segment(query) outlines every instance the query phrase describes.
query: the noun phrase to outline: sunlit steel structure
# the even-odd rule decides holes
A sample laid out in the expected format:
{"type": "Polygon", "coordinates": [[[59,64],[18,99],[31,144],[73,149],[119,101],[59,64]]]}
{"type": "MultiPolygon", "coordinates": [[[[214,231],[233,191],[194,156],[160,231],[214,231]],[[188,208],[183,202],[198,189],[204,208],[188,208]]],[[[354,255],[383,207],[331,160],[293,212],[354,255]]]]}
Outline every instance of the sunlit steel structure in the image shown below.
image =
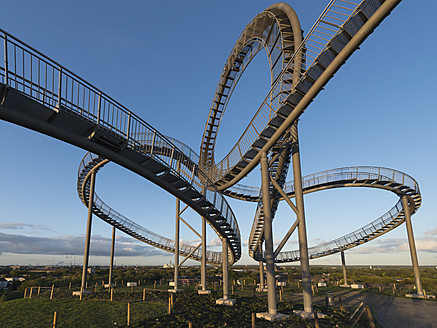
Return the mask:
{"type": "MultiPolygon", "coordinates": [[[[340,252],[373,239],[406,222],[418,294],[422,292],[410,216],[417,210],[421,202],[420,192],[416,182],[404,173],[389,169],[374,167],[358,167],[335,169],[302,178],[300,166],[298,121],[304,111],[340,67],[393,9],[401,0],[332,0],[304,38],[296,12],[286,3],[274,4],[255,17],[242,32],[225,63],[210,109],[202,140],[200,156],[181,142],[163,135],[139,117],[106,94],[69,70],[8,33],[0,30],[3,57],[0,66],[0,118],[59,139],[89,151],[80,164],[77,187],[80,199],[89,208],[85,261],[89,250],[91,219],[93,214],[131,236],[156,247],[180,255],[202,262],[202,289],[206,288],[206,263],[223,266],[223,302],[228,301],[227,268],[241,258],[241,239],[236,217],[223,195],[258,203],[249,242],[249,254],[256,260],[266,264],[269,310],[262,316],[268,319],[280,318],[276,305],[274,263],[297,261],[301,262],[304,310],[307,315],[313,313],[309,269],[309,259],[340,252]],[[370,187],[392,191],[401,199],[389,212],[365,226],[333,241],[307,248],[303,193],[339,187],[370,187]],[[110,160],[149,180],[176,197],[177,201],[175,240],[158,235],[119,213],[104,203],[95,192],[96,173],[110,160]],[[240,138],[225,157],[217,162],[214,155],[217,133],[229,100],[239,80],[253,58],[261,52],[265,52],[269,62],[271,89],[240,138]],[[181,211],[181,201],[200,215],[203,221],[202,234],[202,243],[196,247],[180,243],[178,235],[181,211]],[[272,223],[280,200],[285,200],[298,217],[277,249],[273,250],[272,223]],[[208,223],[222,240],[222,252],[206,251],[205,223],[208,223]],[[238,183],[260,163],[261,168],[261,187],[244,186],[238,183]],[[298,229],[299,251],[281,251],[294,229],[298,229]],[[294,181],[286,183],[286,177],[291,164],[294,181]]],[[[176,264],[175,275],[175,292],[178,278],[176,264]]],[[[82,287],[86,279],[85,262],[82,287]]]]}

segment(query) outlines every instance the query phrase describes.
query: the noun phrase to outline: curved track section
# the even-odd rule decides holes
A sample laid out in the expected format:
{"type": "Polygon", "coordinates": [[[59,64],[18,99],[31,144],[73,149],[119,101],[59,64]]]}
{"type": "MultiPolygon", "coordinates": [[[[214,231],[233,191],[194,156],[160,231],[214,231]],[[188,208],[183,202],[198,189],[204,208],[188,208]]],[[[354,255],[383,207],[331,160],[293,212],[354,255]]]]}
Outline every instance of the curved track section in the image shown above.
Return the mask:
{"type": "MultiPolygon", "coordinates": [[[[104,221],[114,226],[118,229],[131,236],[152,246],[174,253],[175,251],[175,244],[174,240],[164,237],[149,230],[126,217],[104,203],[95,192],[94,197],[94,202],[92,210],[94,214],[104,221]]],[[[93,170],[98,171],[110,161],[91,153],[87,153],[81,162],[79,167],[77,189],[79,197],[84,205],[88,207],[90,196],[90,172],[93,170]]],[[[189,258],[200,262],[202,258],[202,246],[196,250],[195,246],[179,243],[179,254],[185,256],[189,256],[189,258]]],[[[207,251],[207,263],[213,265],[219,265],[221,262],[221,252],[207,251]]]]}
{"type": "MultiPolygon", "coordinates": [[[[421,205],[421,196],[418,184],[413,178],[406,174],[396,170],[385,168],[362,166],[340,168],[321,172],[303,177],[303,192],[308,193],[335,188],[354,187],[364,187],[381,189],[393,192],[400,197],[407,196],[409,201],[411,214],[415,213],[421,205]]],[[[361,228],[334,240],[309,248],[310,259],[328,255],[357,246],[373,239],[395,228],[404,222],[404,213],[400,200],[396,205],[385,214],[361,228]]],[[[263,258],[257,247],[262,231],[262,223],[254,221],[249,241],[249,254],[258,261],[263,258]]],[[[276,258],[275,262],[292,262],[300,259],[299,250],[280,252],[276,258]]],[[[237,192],[236,187],[234,190],[240,199],[256,201],[256,188],[246,187],[237,192]]],[[[294,187],[293,182],[287,182],[284,190],[290,198],[294,197],[294,187]]]]}
{"type": "MultiPolygon", "coordinates": [[[[221,119],[215,119],[216,116],[223,113],[223,109],[215,109],[214,103],[210,112],[206,126],[201,151],[203,165],[208,167],[208,176],[221,190],[225,190],[242,179],[258,164],[262,151],[267,152],[279,141],[331,78],[349,57],[401,0],[377,0],[351,1],[335,0],[330,2],[328,6],[298,48],[293,50],[293,55],[274,83],[271,90],[260,107],[237,143],[223,160],[216,164],[212,163],[214,142],[210,142],[208,133],[214,124],[217,130],[221,119]],[[285,81],[289,82],[286,87],[285,81]]],[[[229,64],[235,61],[232,51],[225,65],[224,72],[228,71],[229,64]]],[[[226,83],[226,75],[222,74],[217,90],[226,83]]],[[[221,92],[217,92],[213,102],[226,103],[216,97],[221,92]]]]}
{"type": "MultiPolygon", "coordinates": [[[[263,48],[266,52],[268,59],[271,76],[271,84],[277,86],[274,93],[269,95],[267,100],[271,106],[276,102],[280,94],[288,94],[291,84],[300,76],[301,56],[294,56],[294,52],[302,42],[302,31],[296,14],[290,6],[284,3],[278,3],[271,6],[258,15],[248,24],[239,37],[227,60],[219,81],[213,100],[202,140],[201,153],[201,164],[209,174],[215,182],[218,175],[215,163],[214,152],[216,139],[221,120],[226,109],[231,96],[240,78],[251,61],[263,48]],[[292,58],[296,63],[295,68],[286,70],[288,64],[292,58]]],[[[274,105],[267,114],[269,118],[274,116],[274,105]]],[[[240,145],[237,145],[240,157],[241,153],[240,145]]],[[[222,162],[230,160],[228,155],[222,162]]]]}
{"type": "Polygon", "coordinates": [[[186,154],[167,138],[136,115],[92,85],[30,46],[0,29],[0,45],[4,57],[0,62],[0,118],[45,134],[100,155],[144,177],[178,198],[207,220],[221,238],[225,238],[229,244],[230,264],[236,262],[241,256],[241,241],[239,229],[235,216],[223,195],[200,169],[197,162],[193,162],[190,152],[186,154]]]}

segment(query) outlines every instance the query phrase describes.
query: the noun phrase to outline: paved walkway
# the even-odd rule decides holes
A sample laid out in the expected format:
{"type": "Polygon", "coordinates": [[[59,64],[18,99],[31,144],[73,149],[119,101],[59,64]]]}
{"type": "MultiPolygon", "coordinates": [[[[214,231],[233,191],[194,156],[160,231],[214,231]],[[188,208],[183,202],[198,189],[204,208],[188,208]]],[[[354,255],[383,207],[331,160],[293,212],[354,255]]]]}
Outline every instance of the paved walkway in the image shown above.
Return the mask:
{"type": "MultiPolygon", "coordinates": [[[[364,291],[348,291],[336,293],[336,302],[338,302],[338,296],[341,296],[343,304],[347,307],[351,307],[356,308],[362,301],[369,306],[375,314],[375,319],[385,328],[437,328],[437,301],[427,301],[423,300],[402,298],[363,292],[364,291]]],[[[316,297],[314,302],[324,302],[324,298],[316,297]]]]}

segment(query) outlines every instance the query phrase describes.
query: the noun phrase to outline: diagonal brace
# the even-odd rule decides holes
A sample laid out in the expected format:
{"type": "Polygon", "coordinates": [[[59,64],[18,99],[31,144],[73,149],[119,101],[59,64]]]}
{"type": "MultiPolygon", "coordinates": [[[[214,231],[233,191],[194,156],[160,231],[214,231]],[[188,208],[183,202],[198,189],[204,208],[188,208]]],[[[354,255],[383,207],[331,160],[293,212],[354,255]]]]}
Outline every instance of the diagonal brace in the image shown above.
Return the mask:
{"type": "Polygon", "coordinates": [[[273,185],[284,199],[294,212],[298,215],[299,211],[297,208],[291,201],[287,195],[272,176],[270,174],[270,179],[273,185]]]}
{"type": "Polygon", "coordinates": [[[182,209],[183,210],[178,213],[179,216],[183,214],[183,213],[188,207],[188,205],[187,205],[182,209]]]}
{"type": "Polygon", "coordinates": [[[278,246],[274,252],[274,258],[276,258],[279,253],[285,245],[289,239],[292,234],[299,224],[299,219],[296,219],[296,220],[291,227],[278,246]]]}
{"type": "Polygon", "coordinates": [[[181,267],[184,262],[197,250],[199,249],[199,247],[203,244],[201,243],[191,251],[184,259],[185,260],[183,260],[179,263],[179,267],[181,267]]]}
{"type": "Polygon", "coordinates": [[[188,223],[181,217],[178,218],[189,228],[200,238],[202,239],[202,236],[188,223]]]}

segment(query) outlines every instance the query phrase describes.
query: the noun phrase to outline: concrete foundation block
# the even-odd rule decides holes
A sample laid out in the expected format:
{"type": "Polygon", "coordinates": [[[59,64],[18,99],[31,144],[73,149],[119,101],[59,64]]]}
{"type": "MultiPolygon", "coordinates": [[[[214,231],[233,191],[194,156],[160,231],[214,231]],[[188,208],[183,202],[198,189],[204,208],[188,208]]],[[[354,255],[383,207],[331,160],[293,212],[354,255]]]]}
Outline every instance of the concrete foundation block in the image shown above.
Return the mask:
{"type": "Polygon", "coordinates": [[[405,294],[406,297],[411,298],[421,299],[425,299],[425,295],[423,294],[405,294]]]}
{"type": "Polygon", "coordinates": [[[231,306],[235,305],[236,301],[235,299],[227,299],[221,298],[216,300],[216,304],[220,305],[224,305],[231,306]]]}
{"type": "Polygon", "coordinates": [[[181,289],[168,289],[168,292],[176,293],[180,292],[183,292],[185,290],[181,289]]]}
{"type": "MultiPolygon", "coordinates": [[[[72,295],[75,296],[80,296],[81,292],[79,291],[73,291],[72,295]]],[[[92,292],[88,290],[83,290],[82,295],[84,295],[91,294],[92,292]]]]}
{"type": "Polygon", "coordinates": [[[259,292],[266,292],[269,290],[266,288],[256,288],[256,291],[259,292]]]}
{"type": "MultiPolygon", "coordinates": [[[[306,312],[303,310],[293,310],[293,314],[297,316],[299,316],[304,319],[314,319],[314,313],[312,312],[306,312]]],[[[319,312],[317,312],[318,319],[319,318],[323,318],[327,317],[327,315],[319,312]]]]}
{"type": "Polygon", "coordinates": [[[271,314],[267,312],[263,312],[259,313],[256,313],[256,317],[262,319],[270,321],[275,321],[284,320],[288,318],[290,316],[281,313],[271,314]]]}
{"type": "Polygon", "coordinates": [[[203,295],[207,294],[211,294],[211,291],[209,290],[198,290],[198,294],[203,295]]]}

